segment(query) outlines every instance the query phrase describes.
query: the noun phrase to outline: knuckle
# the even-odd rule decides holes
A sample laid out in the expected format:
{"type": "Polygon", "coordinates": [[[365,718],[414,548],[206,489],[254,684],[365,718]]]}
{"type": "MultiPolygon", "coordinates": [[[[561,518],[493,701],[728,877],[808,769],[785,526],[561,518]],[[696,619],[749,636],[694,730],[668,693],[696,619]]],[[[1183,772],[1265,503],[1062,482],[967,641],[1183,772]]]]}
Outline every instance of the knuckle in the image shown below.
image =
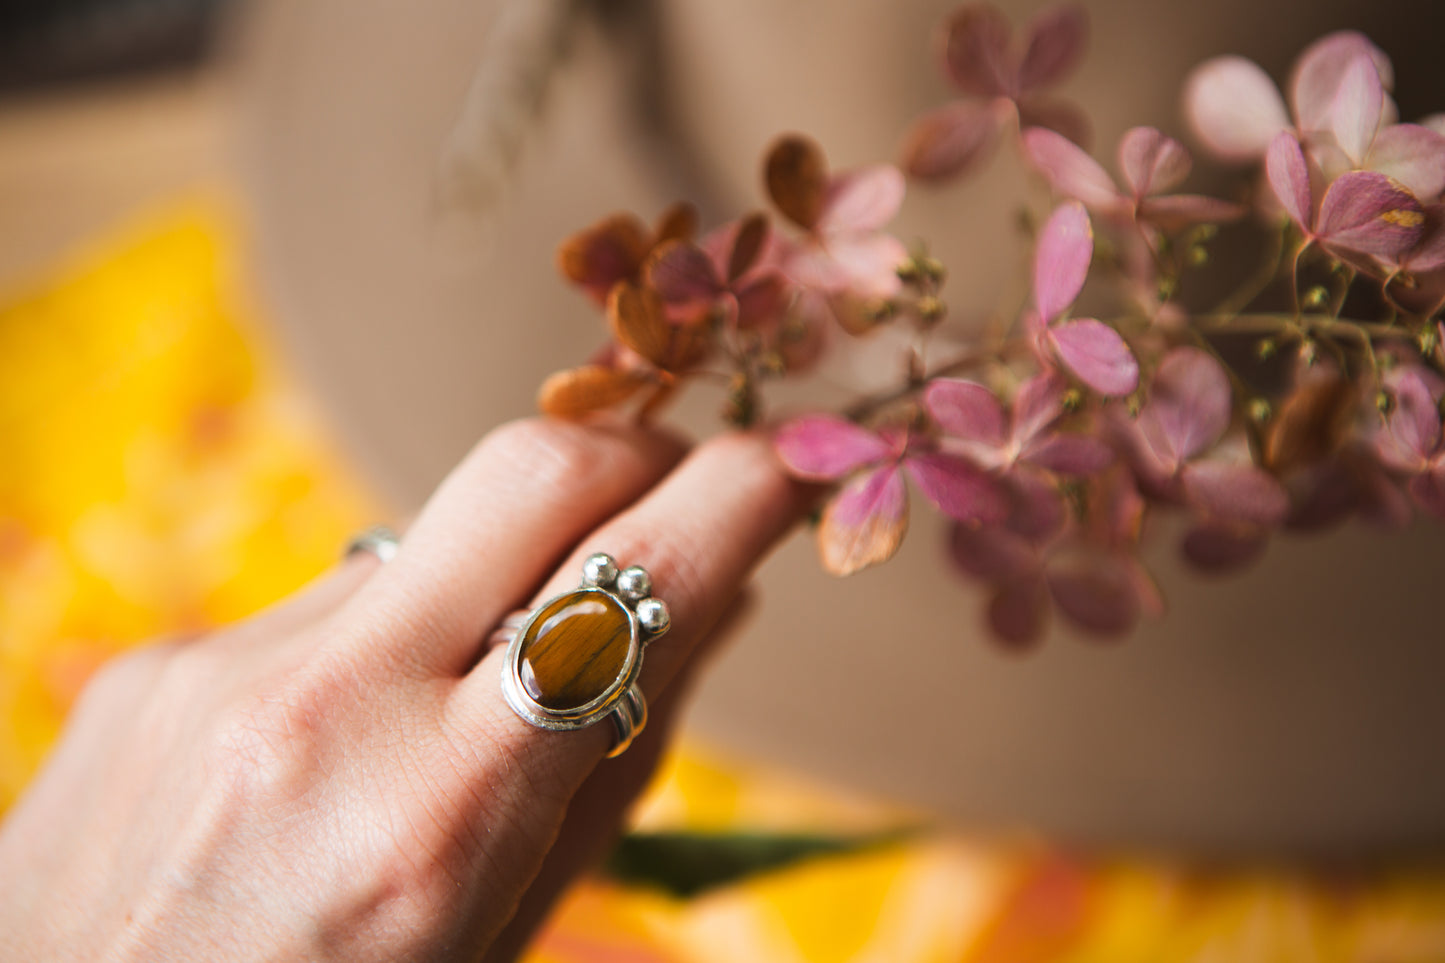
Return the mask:
{"type": "Polygon", "coordinates": [[[598,438],[577,425],[535,418],[511,422],[491,432],[477,448],[475,455],[482,471],[492,471],[499,465],[506,466],[509,471],[527,479],[529,488],[546,492],[570,491],[584,485],[600,471],[605,471],[610,461],[608,446],[600,444],[598,438]]]}
{"type": "Polygon", "coordinates": [[[159,644],[136,649],[114,656],[101,665],[88,680],[81,692],[76,705],[77,712],[93,705],[113,705],[118,702],[144,696],[175,651],[175,645],[159,644]]]}
{"type": "Polygon", "coordinates": [[[343,708],[339,703],[336,684],[309,678],[286,678],[276,684],[245,694],[221,713],[202,749],[206,768],[227,797],[245,805],[291,803],[302,797],[330,767],[326,754],[344,748],[327,741],[341,730],[330,720],[343,708]]]}

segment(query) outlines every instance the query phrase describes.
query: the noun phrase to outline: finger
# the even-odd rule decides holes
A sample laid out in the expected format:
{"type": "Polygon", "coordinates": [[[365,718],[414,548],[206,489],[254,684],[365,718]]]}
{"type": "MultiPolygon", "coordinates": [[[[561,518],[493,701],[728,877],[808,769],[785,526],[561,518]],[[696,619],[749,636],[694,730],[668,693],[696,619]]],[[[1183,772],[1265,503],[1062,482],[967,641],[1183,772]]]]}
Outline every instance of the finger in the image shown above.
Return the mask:
{"type": "Polygon", "coordinates": [[[515,960],[549,914],[563,891],[583,872],[599,864],[621,833],[626,814],[653,776],[664,751],[668,749],[701,668],[723,646],[735,638],[754,608],[753,592],[745,589],[722,617],[653,708],[648,727],[616,762],[594,770],[573,798],[556,841],[512,918],[488,950],[486,963],[515,960]]]}
{"type": "Polygon", "coordinates": [[[561,556],[594,527],[639,497],[676,463],[685,447],[676,438],[639,428],[584,425],[544,419],[531,419],[508,424],[490,433],[445,480],[408,531],[396,558],[376,574],[358,600],[370,629],[365,642],[391,661],[407,662],[427,673],[462,672],[474,659],[483,635],[533,591],[561,556]]]}
{"type": "MultiPolygon", "coordinates": [[[[762,557],[805,511],[812,493],[784,474],[764,437],[749,433],[720,436],[697,450],[643,499],[586,538],[540,594],[537,601],[576,587],[581,564],[592,553],[606,551],[625,564],[641,564],[652,574],[655,594],[666,600],[672,611],[672,631],[648,647],[639,681],[648,697],[654,699],[680,667],[762,557]]],[[[496,649],[459,683],[453,696],[456,721],[477,755],[472,764],[479,776],[491,775],[498,767],[523,766],[526,771],[496,787],[501,792],[539,791],[544,797],[566,799],[610,746],[613,730],[609,719],[583,730],[557,732],[533,728],[512,712],[501,694],[499,682],[505,651],[496,649]]],[[[506,802],[541,820],[554,818],[545,806],[530,805],[526,799],[509,797],[506,802]]]]}

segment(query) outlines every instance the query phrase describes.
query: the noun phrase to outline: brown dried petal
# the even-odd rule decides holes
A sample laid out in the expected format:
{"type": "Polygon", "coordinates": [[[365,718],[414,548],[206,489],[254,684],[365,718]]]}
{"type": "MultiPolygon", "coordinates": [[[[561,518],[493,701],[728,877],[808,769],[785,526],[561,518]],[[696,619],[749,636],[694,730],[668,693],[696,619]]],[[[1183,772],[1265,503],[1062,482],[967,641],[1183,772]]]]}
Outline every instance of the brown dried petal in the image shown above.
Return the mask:
{"type": "Polygon", "coordinates": [[[768,239],[769,227],[766,215],[761,213],[754,213],[742,221],[738,229],[728,263],[728,283],[733,282],[745,274],[755,263],[768,239]]]}
{"type": "Polygon", "coordinates": [[[765,181],[769,195],[780,212],[802,228],[811,229],[818,221],[823,210],[828,182],[827,163],[822,151],[814,141],[798,135],[791,135],[778,140],[767,154],[765,169],[765,181]]]}
{"type": "Polygon", "coordinates": [[[659,367],[668,367],[672,330],[666,318],[664,304],[657,292],[625,281],[615,286],[608,297],[607,308],[608,319],[614,335],[619,342],[659,367]]]}
{"type": "Polygon", "coordinates": [[[648,230],[636,217],[629,214],[616,214],[564,240],[557,250],[557,261],[560,272],[567,278],[602,298],[617,281],[635,277],[651,246],[648,230]]]}
{"type": "Polygon", "coordinates": [[[555,373],[546,379],[539,392],[538,401],[539,410],[547,414],[564,418],[576,418],[617,405],[631,397],[648,380],[639,373],[595,365],[588,365],[555,373]]]}
{"type": "Polygon", "coordinates": [[[691,203],[679,202],[667,208],[659,218],[656,233],[656,244],[671,240],[690,241],[696,236],[699,225],[698,211],[691,203]]]}
{"type": "Polygon", "coordinates": [[[1350,428],[1354,395],[1347,380],[1334,373],[1322,373],[1308,378],[1281,404],[1265,438],[1264,453],[1265,466],[1276,473],[1285,473],[1293,469],[1319,463],[1337,451],[1343,443],[1350,428]]]}

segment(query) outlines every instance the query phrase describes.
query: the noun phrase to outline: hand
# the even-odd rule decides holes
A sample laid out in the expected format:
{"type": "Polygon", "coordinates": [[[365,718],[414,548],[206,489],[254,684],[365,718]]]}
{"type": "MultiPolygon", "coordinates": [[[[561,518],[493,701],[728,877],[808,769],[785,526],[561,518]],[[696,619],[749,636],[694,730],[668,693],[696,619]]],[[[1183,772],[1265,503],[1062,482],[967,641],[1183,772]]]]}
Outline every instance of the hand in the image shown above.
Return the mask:
{"type": "Polygon", "coordinates": [[[273,610],[208,637],[142,648],[107,665],[84,692],[48,765],[0,829],[0,958],[7,960],[504,960],[517,953],[565,883],[604,848],[658,756],[683,675],[760,558],[799,516],[808,496],[780,473],[762,437],[725,435],[687,455],[676,442],[642,431],[527,420],[505,426],[486,437],[440,487],[385,567],[362,554],[273,610]],[[648,569],[672,612],[673,630],[647,651],[640,683],[654,709],[650,726],[627,753],[599,766],[614,734],[610,722],[568,733],[525,725],[505,704],[499,688],[501,649],[477,661],[488,635],[507,613],[577,586],[582,559],[599,550],[648,569]]]}

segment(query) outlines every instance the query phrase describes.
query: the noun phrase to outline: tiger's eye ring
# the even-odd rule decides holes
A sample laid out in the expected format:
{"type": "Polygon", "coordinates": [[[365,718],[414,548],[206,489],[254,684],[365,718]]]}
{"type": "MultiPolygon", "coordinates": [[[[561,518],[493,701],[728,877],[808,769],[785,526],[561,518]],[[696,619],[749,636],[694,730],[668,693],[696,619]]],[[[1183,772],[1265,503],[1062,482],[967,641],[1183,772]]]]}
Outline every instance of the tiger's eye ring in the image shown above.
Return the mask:
{"type": "Polygon", "coordinates": [[[665,602],[651,595],[652,583],[648,573],[637,565],[623,569],[608,554],[594,554],[584,564],[580,587],[546,601],[531,612],[510,616],[492,638],[507,645],[500,687],[509,706],[523,721],[539,728],[561,731],[583,729],[610,717],[617,731],[609,756],[620,755],[646,724],[647,707],[637,682],[645,646],[668,631],[671,622],[665,602]]]}

